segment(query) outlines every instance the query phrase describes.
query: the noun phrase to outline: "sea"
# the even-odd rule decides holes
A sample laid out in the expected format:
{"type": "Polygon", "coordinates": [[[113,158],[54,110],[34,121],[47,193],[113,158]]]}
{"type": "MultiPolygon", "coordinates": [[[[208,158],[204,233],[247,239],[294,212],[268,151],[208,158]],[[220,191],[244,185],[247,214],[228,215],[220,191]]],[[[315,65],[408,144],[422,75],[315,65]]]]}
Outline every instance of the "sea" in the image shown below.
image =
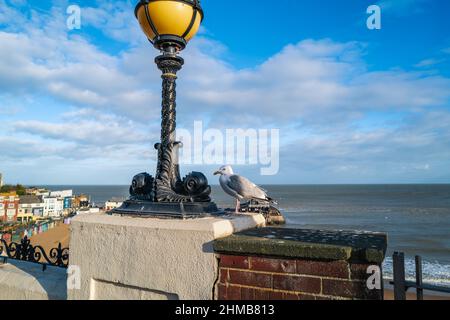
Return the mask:
{"type": "MultiPolygon", "coordinates": [[[[414,280],[414,255],[422,255],[424,282],[437,285],[450,286],[450,185],[269,185],[264,187],[273,199],[277,200],[279,208],[287,219],[287,228],[308,228],[328,230],[364,230],[388,233],[388,249],[382,272],[387,280],[392,279],[392,254],[396,251],[404,252],[406,257],[406,268],[407,278],[414,280]]],[[[42,186],[52,190],[71,189],[77,194],[89,194],[92,202],[99,205],[114,197],[127,198],[129,186],[42,186]]],[[[213,186],[212,196],[219,207],[234,207],[234,200],[228,196],[217,186],[213,186]]]]}

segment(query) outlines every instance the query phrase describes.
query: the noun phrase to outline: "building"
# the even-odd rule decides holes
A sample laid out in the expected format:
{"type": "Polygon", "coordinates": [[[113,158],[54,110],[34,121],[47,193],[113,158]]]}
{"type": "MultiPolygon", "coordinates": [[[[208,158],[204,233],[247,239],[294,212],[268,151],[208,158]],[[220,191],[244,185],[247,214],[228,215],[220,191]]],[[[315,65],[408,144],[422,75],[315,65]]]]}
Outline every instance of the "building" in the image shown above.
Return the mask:
{"type": "Polygon", "coordinates": [[[3,185],[3,176],[1,172],[0,175],[0,189],[3,185]]]}
{"type": "Polygon", "coordinates": [[[121,198],[112,198],[112,199],[106,202],[105,203],[105,210],[108,211],[112,210],[121,206],[125,200],[121,198]]]}
{"type": "Polygon", "coordinates": [[[52,191],[48,194],[53,197],[65,198],[69,197],[70,199],[73,195],[73,191],[71,190],[65,190],[61,191],[52,191]]]}
{"type": "Polygon", "coordinates": [[[69,213],[69,211],[72,207],[73,197],[73,190],[54,191],[50,191],[43,189],[33,189],[32,191],[34,195],[41,196],[43,200],[44,206],[44,210],[43,217],[59,217],[69,213]]]}
{"type": "Polygon", "coordinates": [[[72,208],[85,208],[89,207],[90,201],[89,202],[89,197],[86,195],[79,195],[72,198],[72,208]]]}
{"type": "Polygon", "coordinates": [[[26,194],[30,195],[34,195],[39,196],[48,195],[50,191],[47,191],[49,190],[42,188],[38,188],[34,187],[32,188],[27,188],[26,190],[26,194]]]}
{"type": "Polygon", "coordinates": [[[18,212],[19,208],[19,201],[20,199],[16,192],[10,192],[8,193],[0,193],[0,221],[7,222],[13,222],[17,221],[18,212]]]}
{"type": "Polygon", "coordinates": [[[19,209],[17,220],[19,222],[30,222],[30,218],[34,220],[44,216],[44,207],[45,209],[43,198],[39,196],[31,195],[23,195],[25,196],[20,196],[19,209]]]}
{"type": "Polygon", "coordinates": [[[72,202],[73,198],[71,197],[64,197],[64,209],[65,211],[71,209],[72,207],[72,202]]]}
{"type": "Polygon", "coordinates": [[[54,196],[43,196],[44,206],[44,217],[58,217],[63,215],[64,213],[64,198],[62,198],[54,196]]]}

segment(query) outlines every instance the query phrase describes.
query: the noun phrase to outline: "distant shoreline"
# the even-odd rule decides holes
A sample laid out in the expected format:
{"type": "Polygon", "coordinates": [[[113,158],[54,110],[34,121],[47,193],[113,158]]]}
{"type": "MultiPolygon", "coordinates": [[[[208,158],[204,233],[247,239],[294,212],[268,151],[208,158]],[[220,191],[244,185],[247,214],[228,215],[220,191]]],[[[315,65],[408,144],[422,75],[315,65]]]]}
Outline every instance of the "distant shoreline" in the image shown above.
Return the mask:
{"type": "MultiPolygon", "coordinates": [[[[354,184],[264,184],[260,184],[266,186],[294,186],[292,187],[299,186],[337,186],[415,186],[413,185],[422,186],[450,186],[450,182],[448,183],[390,183],[354,184]]],[[[29,184],[30,185],[24,184],[27,187],[60,187],[62,186],[71,187],[122,187],[129,186],[129,184],[68,184],[41,184],[37,185],[29,184]]],[[[209,184],[212,186],[221,186],[218,184],[209,184]]]]}

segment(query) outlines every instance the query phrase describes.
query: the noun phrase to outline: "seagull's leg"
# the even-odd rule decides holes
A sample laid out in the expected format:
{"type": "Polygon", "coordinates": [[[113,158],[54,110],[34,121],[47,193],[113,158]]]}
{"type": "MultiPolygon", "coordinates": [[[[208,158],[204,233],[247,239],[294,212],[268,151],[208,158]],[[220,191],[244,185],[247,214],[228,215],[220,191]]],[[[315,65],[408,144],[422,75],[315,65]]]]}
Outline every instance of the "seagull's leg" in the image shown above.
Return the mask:
{"type": "Polygon", "coordinates": [[[240,206],[240,202],[239,199],[236,198],[236,202],[235,213],[239,213],[240,206]]]}

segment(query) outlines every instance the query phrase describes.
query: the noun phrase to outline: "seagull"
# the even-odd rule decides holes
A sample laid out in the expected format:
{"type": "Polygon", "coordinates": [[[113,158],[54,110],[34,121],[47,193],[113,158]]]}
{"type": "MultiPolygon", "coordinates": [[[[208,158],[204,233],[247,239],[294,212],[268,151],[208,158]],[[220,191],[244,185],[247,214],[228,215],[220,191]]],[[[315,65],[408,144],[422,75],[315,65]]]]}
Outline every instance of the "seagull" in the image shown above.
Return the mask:
{"type": "Polygon", "coordinates": [[[240,201],[245,199],[248,200],[253,200],[267,202],[269,203],[273,201],[267,194],[267,192],[246,178],[238,175],[235,175],[231,166],[227,165],[222,167],[213,174],[216,175],[220,175],[220,184],[224,191],[229,195],[236,199],[236,205],[235,212],[239,214],[240,206],[240,201]]]}

